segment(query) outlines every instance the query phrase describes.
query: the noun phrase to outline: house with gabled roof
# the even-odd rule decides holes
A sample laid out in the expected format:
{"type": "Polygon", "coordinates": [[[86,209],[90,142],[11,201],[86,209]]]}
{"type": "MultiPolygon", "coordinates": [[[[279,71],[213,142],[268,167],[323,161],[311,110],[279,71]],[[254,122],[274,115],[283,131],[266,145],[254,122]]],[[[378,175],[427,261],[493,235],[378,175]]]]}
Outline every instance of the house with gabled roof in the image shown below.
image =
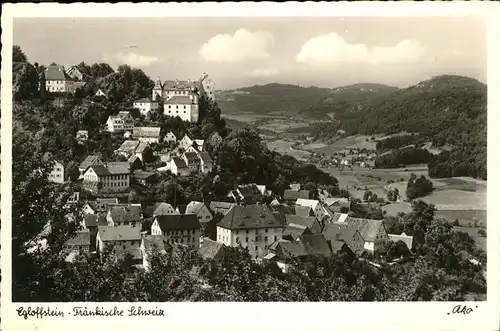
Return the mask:
{"type": "Polygon", "coordinates": [[[143,142],[152,143],[159,143],[160,135],[160,127],[134,127],[132,135],[132,138],[143,142]]]}
{"type": "Polygon", "coordinates": [[[79,130],[76,132],[75,139],[79,142],[77,143],[81,144],[85,143],[88,139],[89,137],[88,130],[79,130]]]}
{"type": "Polygon", "coordinates": [[[116,150],[115,149],[115,153],[124,157],[128,159],[134,155],[138,157],[141,161],[142,163],[143,159],[143,155],[149,148],[149,143],[144,141],[134,140],[125,140],[120,147],[116,150]]]}
{"type": "Polygon", "coordinates": [[[98,88],[98,89],[94,95],[94,96],[99,97],[107,97],[106,93],[100,88],[98,88]]]}
{"type": "Polygon", "coordinates": [[[214,215],[218,213],[224,215],[234,206],[236,205],[236,203],[217,201],[211,201],[209,205],[209,209],[211,210],[214,215]]]}
{"type": "Polygon", "coordinates": [[[48,180],[54,183],[61,184],[65,183],[65,170],[64,165],[62,161],[54,160],[54,163],[52,171],[50,172],[48,176],[48,180]]]}
{"type": "Polygon", "coordinates": [[[266,205],[248,205],[244,206],[238,205],[233,206],[229,211],[217,225],[217,241],[229,246],[234,247],[240,246],[248,249],[251,256],[256,257],[263,257],[267,252],[268,246],[280,238],[284,227],[269,209],[266,205]]]}
{"type": "Polygon", "coordinates": [[[99,226],[96,241],[96,245],[97,251],[102,253],[108,246],[112,246],[112,251],[117,259],[123,259],[127,253],[132,255],[132,259],[141,263],[142,255],[140,248],[142,240],[140,227],[116,226],[99,226]]]}
{"type": "Polygon", "coordinates": [[[154,217],[168,215],[177,214],[177,213],[171,204],[164,202],[159,202],[154,205],[155,208],[152,215],[154,217]]]}
{"type": "Polygon", "coordinates": [[[82,81],[83,79],[83,73],[75,66],[69,66],[65,71],[66,73],[72,80],[77,81],[82,81]]]}
{"type": "Polygon", "coordinates": [[[166,166],[156,169],[161,172],[164,171],[171,171],[171,173],[180,176],[189,176],[190,174],[190,170],[183,158],[176,157],[172,157],[170,161],[171,162],[167,162],[166,166]]]}
{"type": "Polygon", "coordinates": [[[331,211],[335,213],[336,212],[348,212],[350,208],[350,202],[348,198],[340,198],[337,197],[333,198],[326,198],[324,202],[324,205],[331,211]]]}
{"type": "Polygon", "coordinates": [[[199,221],[195,214],[174,214],[170,215],[166,215],[156,216],[151,227],[151,235],[161,235],[165,237],[165,242],[168,244],[172,244],[177,243],[189,245],[195,248],[199,248],[199,242],[201,234],[201,226],[199,221]]]}
{"type": "Polygon", "coordinates": [[[202,173],[207,174],[212,171],[213,167],[213,161],[207,152],[201,152],[197,154],[200,160],[200,169],[202,173]]]}
{"type": "Polygon", "coordinates": [[[411,250],[413,246],[412,247],[413,241],[413,236],[409,236],[404,232],[400,235],[392,234],[388,234],[389,239],[390,241],[395,242],[402,241],[407,246],[409,250],[411,250]]]}
{"type": "Polygon", "coordinates": [[[304,235],[308,235],[312,234],[311,230],[307,227],[303,225],[291,223],[287,225],[282,234],[282,239],[286,240],[293,241],[297,240],[300,236],[304,235]]]}
{"type": "Polygon", "coordinates": [[[79,231],[73,236],[67,240],[64,246],[68,249],[68,254],[65,259],[66,262],[73,262],[76,256],[80,254],[88,254],[91,250],[91,236],[89,230],[82,230],[84,231],[79,231]]]}
{"type": "Polygon", "coordinates": [[[197,154],[189,152],[185,152],[182,157],[184,161],[188,167],[191,173],[195,173],[199,172],[201,165],[201,161],[197,154]]]}
{"type": "Polygon", "coordinates": [[[309,199],[310,194],[310,190],[286,190],[284,191],[283,200],[287,203],[296,203],[297,199],[309,199]]]}
{"type": "Polygon", "coordinates": [[[106,217],[108,227],[109,226],[124,226],[137,227],[141,228],[143,218],[142,209],[140,205],[115,205],[109,207],[106,217]]]}
{"type": "Polygon", "coordinates": [[[330,244],[334,241],[340,241],[345,242],[352,252],[357,255],[363,254],[365,241],[364,240],[357,228],[344,227],[334,224],[329,224],[325,226],[322,232],[325,237],[330,244]]]}
{"type": "Polygon", "coordinates": [[[115,205],[119,204],[118,198],[98,198],[95,200],[88,200],[85,204],[83,210],[85,214],[99,214],[106,213],[109,205],[115,205]]]}
{"type": "Polygon", "coordinates": [[[186,133],[179,142],[179,148],[182,148],[185,152],[193,143],[193,141],[186,133]]]}
{"type": "Polygon", "coordinates": [[[45,69],[44,73],[45,83],[45,87],[46,91],[51,92],[68,92],[73,93],[74,91],[73,85],[75,80],[68,75],[65,70],[64,66],[54,65],[50,65],[45,69]]]}
{"type": "Polygon", "coordinates": [[[106,123],[108,132],[123,132],[128,130],[132,131],[134,127],[134,120],[130,113],[126,111],[121,111],[115,116],[109,116],[107,121],[106,123]]]}

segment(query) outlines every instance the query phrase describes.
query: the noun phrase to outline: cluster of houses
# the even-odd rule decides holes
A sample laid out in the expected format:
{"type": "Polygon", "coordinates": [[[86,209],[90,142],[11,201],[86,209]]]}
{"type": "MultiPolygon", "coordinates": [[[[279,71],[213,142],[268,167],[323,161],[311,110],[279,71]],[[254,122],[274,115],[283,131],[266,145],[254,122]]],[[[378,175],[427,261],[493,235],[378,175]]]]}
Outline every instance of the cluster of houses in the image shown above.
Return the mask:
{"type": "Polygon", "coordinates": [[[200,96],[204,96],[211,100],[215,100],[215,84],[212,78],[205,73],[196,81],[189,80],[185,81],[173,80],[167,80],[163,81],[158,78],[153,89],[151,98],[143,98],[133,102],[133,107],[139,110],[142,115],[146,116],[153,111],[158,111],[161,102],[163,108],[162,111],[165,116],[180,117],[183,121],[194,122],[198,122],[199,116],[199,106],[198,104],[200,96]]]}
{"type": "Polygon", "coordinates": [[[67,69],[62,66],[52,64],[45,69],[43,73],[43,78],[45,82],[45,90],[49,92],[74,93],[79,88],[84,87],[86,83],[83,81],[83,75],[76,67],[72,66],[67,69]]]}
{"type": "MultiPolygon", "coordinates": [[[[288,261],[309,256],[329,256],[343,252],[355,259],[365,252],[373,254],[379,247],[390,241],[402,241],[411,250],[413,237],[403,234],[388,234],[381,220],[355,218],[347,215],[349,200],[342,198],[327,198],[320,200],[307,199],[300,188],[292,187],[288,190],[304,197],[294,199],[288,195],[288,200],[277,198],[270,204],[261,203],[259,198],[271,195],[264,185],[250,184],[239,186],[229,194],[233,202],[212,201],[208,203],[194,200],[187,205],[174,206],[165,202],[159,202],[151,206],[143,206],[139,204],[119,203],[118,198],[100,198],[94,201],[87,201],[84,206],[85,217],[81,225],[82,230],[67,243],[69,250],[67,261],[72,261],[77,254],[83,252],[92,252],[101,253],[107,248],[118,258],[122,258],[128,253],[138,266],[148,271],[153,250],[164,251],[168,245],[181,245],[194,248],[204,257],[216,258],[222,256],[227,247],[239,247],[246,248],[251,256],[258,261],[265,263],[275,263],[286,273],[289,267],[288,261]],[[209,234],[208,230],[211,226],[215,228],[215,232],[209,234]]],[[[88,169],[96,169],[92,164],[88,169]]]]}
{"type": "Polygon", "coordinates": [[[340,152],[330,156],[321,156],[321,160],[319,162],[320,165],[324,167],[332,166],[341,168],[348,167],[353,167],[355,166],[363,168],[373,168],[375,164],[374,161],[377,156],[375,153],[371,153],[357,152],[354,149],[348,152],[356,153],[352,155],[345,155],[348,153],[342,153],[340,152]]]}

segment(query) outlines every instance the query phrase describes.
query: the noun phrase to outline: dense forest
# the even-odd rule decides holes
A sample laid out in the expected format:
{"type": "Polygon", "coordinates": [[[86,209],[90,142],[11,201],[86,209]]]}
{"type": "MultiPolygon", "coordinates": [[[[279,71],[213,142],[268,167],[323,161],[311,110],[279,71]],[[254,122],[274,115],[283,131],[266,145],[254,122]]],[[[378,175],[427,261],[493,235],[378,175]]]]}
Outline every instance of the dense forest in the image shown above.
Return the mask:
{"type": "Polygon", "coordinates": [[[432,154],[425,149],[421,148],[409,147],[405,147],[392,150],[382,154],[378,155],[375,161],[375,168],[395,168],[402,167],[407,165],[411,165],[427,163],[433,158],[432,154]]]}
{"type": "MultiPolygon", "coordinates": [[[[402,132],[419,133],[412,142],[409,137],[403,142],[417,145],[423,143],[423,139],[432,142],[432,146],[439,147],[447,144],[454,147],[451,151],[434,157],[428,162],[430,176],[435,177],[468,176],[486,179],[487,175],[486,164],[486,153],[487,139],[486,135],[487,121],[487,86],[474,79],[460,76],[441,75],[405,89],[398,90],[389,96],[362,109],[335,113],[335,119],[339,122],[330,124],[331,129],[337,130],[339,126],[349,135],[354,134],[365,134],[369,135],[378,133],[391,134],[402,132]]],[[[331,136],[331,130],[325,127],[315,135],[318,138],[331,136]]]]}

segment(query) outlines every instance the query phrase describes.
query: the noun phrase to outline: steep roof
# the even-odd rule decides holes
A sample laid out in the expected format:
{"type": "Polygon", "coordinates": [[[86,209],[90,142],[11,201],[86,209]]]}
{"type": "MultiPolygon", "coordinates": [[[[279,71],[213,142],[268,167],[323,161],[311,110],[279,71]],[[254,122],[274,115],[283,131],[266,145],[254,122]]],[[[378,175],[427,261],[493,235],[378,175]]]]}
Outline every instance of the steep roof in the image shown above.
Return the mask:
{"type": "Polygon", "coordinates": [[[221,243],[212,240],[207,238],[204,238],[202,243],[198,251],[201,256],[206,259],[209,258],[215,258],[219,253],[219,252],[223,251],[225,246],[221,243]]]}
{"type": "Polygon", "coordinates": [[[142,153],[149,147],[149,143],[148,142],[140,141],[136,149],[135,148],[135,153],[142,153]]]}
{"type": "Polygon", "coordinates": [[[155,101],[154,101],[149,98],[142,98],[137,100],[136,100],[132,103],[155,103],[155,101]]]}
{"type": "Polygon", "coordinates": [[[134,127],[132,135],[138,137],[143,137],[158,138],[160,135],[160,127],[134,127]]]}
{"type": "Polygon", "coordinates": [[[332,253],[336,253],[342,250],[343,246],[346,245],[347,245],[344,241],[338,240],[331,240],[330,243],[330,245],[332,253]]]}
{"type": "Polygon", "coordinates": [[[282,240],[277,242],[275,247],[274,249],[277,255],[280,256],[280,255],[284,257],[297,257],[306,256],[308,255],[305,248],[304,244],[300,241],[286,241],[282,240]]]}
{"type": "Polygon", "coordinates": [[[228,229],[244,229],[267,228],[278,228],[283,226],[276,218],[266,205],[248,205],[246,206],[234,205],[218,224],[216,225],[228,229]]]}
{"type": "Polygon", "coordinates": [[[98,232],[100,237],[102,241],[122,241],[141,240],[141,235],[140,231],[141,231],[140,227],[116,226],[117,227],[111,226],[98,226],[98,232]]]}
{"type": "Polygon", "coordinates": [[[145,180],[154,176],[154,174],[153,172],[149,172],[137,170],[133,173],[134,177],[140,180],[145,180]]]}
{"type": "Polygon", "coordinates": [[[99,176],[107,176],[111,175],[106,166],[102,164],[95,164],[88,167],[90,168],[99,176]]]}
{"type": "Polygon", "coordinates": [[[258,188],[256,184],[250,184],[246,185],[240,185],[238,186],[238,190],[240,193],[244,198],[256,196],[260,196],[261,195],[261,191],[258,188]]]}
{"type": "Polygon", "coordinates": [[[188,214],[197,214],[201,209],[204,205],[204,203],[202,202],[195,201],[191,201],[186,207],[185,213],[188,214]]]}
{"type": "Polygon", "coordinates": [[[187,205],[181,204],[179,205],[177,205],[176,210],[181,214],[185,214],[187,207],[187,205]]]}
{"type": "Polygon", "coordinates": [[[326,239],[330,241],[337,240],[343,241],[349,245],[353,240],[358,229],[351,227],[345,227],[339,226],[335,224],[327,224],[322,232],[326,239]]]}
{"type": "Polygon", "coordinates": [[[172,97],[165,101],[164,104],[174,104],[189,105],[194,104],[194,101],[188,96],[172,96],[172,97]]]}
{"type": "Polygon", "coordinates": [[[118,117],[122,119],[125,119],[131,116],[129,112],[127,111],[119,111],[116,117],[118,117]]]}
{"type": "Polygon", "coordinates": [[[285,190],[283,196],[284,200],[296,200],[300,198],[301,199],[308,199],[309,197],[310,191],[308,190],[301,190],[297,191],[293,190],[285,190]]]}
{"type": "Polygon", "coordinates": [[[137,140],[125,140],[117,150],[117,152],[120,152],[133,153],[139,145],[140,142],[137,140]]]}
{"type": "Polygon", "coordinates": [[[84,217],[84,223],[86,227],[96,227],[97,225],[97,221],[98,215],[94,214],[86,214],[84,217]]]}
{"type": "Polygon", "coordinates": [[[348,214],[342,213],[334,213],[334,214],[331,221],[332,223],[339,222],[345,222],[347,220],[348,216],[348,214]]]}
{"type": "Polygon", "coordinates": [[[109,211],[114,222],[125,222],[140,221],[141,219],[142,210],[140,206],[127,205],[125,206],[111,206],[109,211]]]}
{"type": "Polygon", "coordinates": [[[370,242],[375,240],[377,234],[383,226],[383,222],[381,220],[377,220],[357,218],[347,217],[346,222],[340,222],[334,223],[342,226],[351,227],[357,228],[362,237],[365,241],[370,241],[370,242]]]}
{"type": "Polygon", "coordinates": [[[318,200],[308,199],[299,198],[298,200],[297,198],[296,204],[298,205],[310,207],[310,208],[315,209],[319,202],[318,200]]]}
{"type": "Polygon", "coordinates": [[[343,206],[344,205],[350,205],[350,203],[348,199],[346,198],[326,198],[325,201],[325,205],[329,207],[336,204],[343,206]]]}
{"type": "Polygon", "coordinates": [[[232,207],[236,205],[235,203],[226,202],[216,201],[211,201],[208,208],[214,212],[221,212],[225,213],[229,211],[232,207]]]}
{"type": "Polygon", "coordinates": [[[171,230],[184,229],[198,229],[201,227],[198,219],[196,215],[192,214],[173,214],[171,215],[162,215],[155,218],[158,223],[160,228],[163,232],[171,230]]]}
{"type": "Polygon", "coordinates": [[[166,90],[191,90],[195,87],[195,83],[185,80],[167,80],[163,82],[163,89],[166,90]]]}
{"type": "Polygon", "coordinates": [[[296,205],[291,207],[294,207],[295,216],[296,215],[304,217],[314,216],[314,212],[312,208],[308,206],[304,206],[296,205]]]}
{"type": "Polygon", "coordinates": [[[142,244],[144,247],[145,251],[149,253],[154,252],[152,251],[156,249],[159,253],[166,253],[165,248],[165,237],[161,235],[147,235],[142,238],[142,244]]]}
{"type": "Polygon", "coordinates": [[[140,161],[141,164],[142,162],[142,161],[137,155],[133,155],[126,161],[131,164],[132,164],[138,161],[140,161]]]}
{"type": "Polygon", "coordinates": [[[174,162],[178,169],[187,169],[188,167],[183,159],[182,159],[178,157],[173,157],[172,160],[174,162]]]}
{"type": "Polygon", "coordinates": [[[96,155],[90,155],[86,157],[84,161],[80,164],[79,169],[83,169],[85,170],[90,166],[94,164],[102,164],[102,162],[98,156],[96,155]]]}
{"type": "Polygon", "coordinates": [[[90,231],[86,230],[87,231],[80,231],[75,234],[75,236],[67,240],[66,245],[69,246],[90,246],[90,231]]]}

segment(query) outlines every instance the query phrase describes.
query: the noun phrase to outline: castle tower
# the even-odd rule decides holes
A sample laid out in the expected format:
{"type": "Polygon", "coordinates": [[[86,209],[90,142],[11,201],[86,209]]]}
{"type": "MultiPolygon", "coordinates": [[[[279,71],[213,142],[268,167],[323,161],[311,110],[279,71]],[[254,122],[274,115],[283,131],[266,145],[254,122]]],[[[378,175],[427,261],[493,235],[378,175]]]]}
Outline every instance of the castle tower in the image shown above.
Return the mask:
{"type": "Polygon", "coordinates": [[[159,76],[153,88],[152,95],[152,100],[155,101],[156,101],[158,97],[161,98],[163,98],[163,85],[159,76]]]}

